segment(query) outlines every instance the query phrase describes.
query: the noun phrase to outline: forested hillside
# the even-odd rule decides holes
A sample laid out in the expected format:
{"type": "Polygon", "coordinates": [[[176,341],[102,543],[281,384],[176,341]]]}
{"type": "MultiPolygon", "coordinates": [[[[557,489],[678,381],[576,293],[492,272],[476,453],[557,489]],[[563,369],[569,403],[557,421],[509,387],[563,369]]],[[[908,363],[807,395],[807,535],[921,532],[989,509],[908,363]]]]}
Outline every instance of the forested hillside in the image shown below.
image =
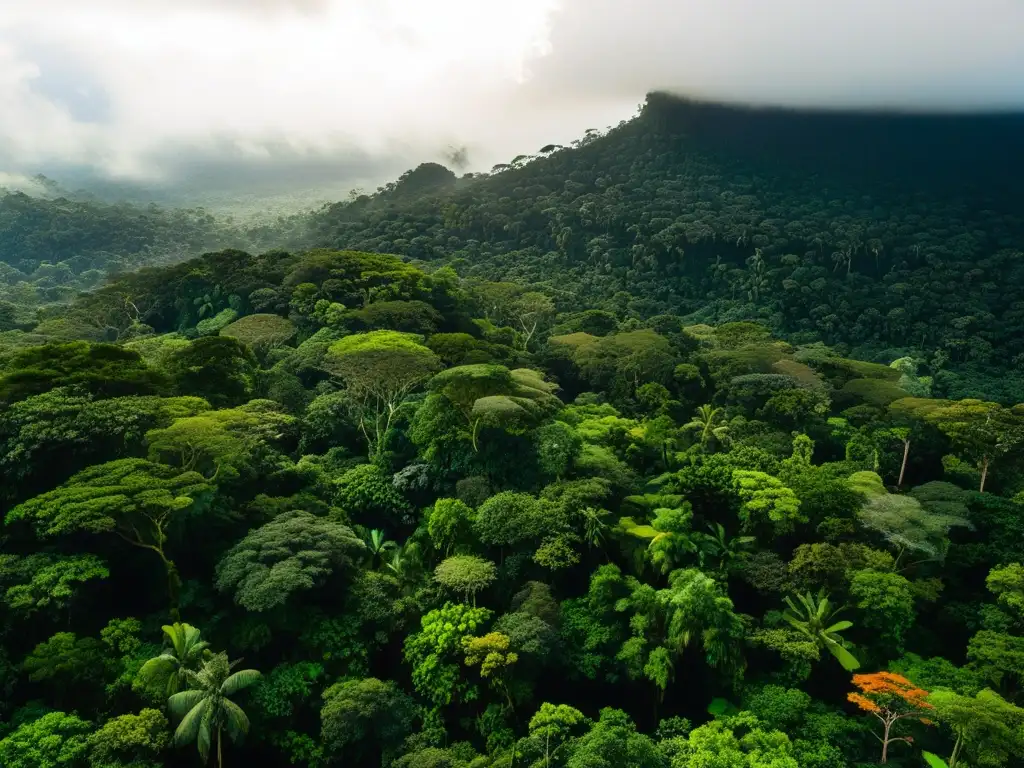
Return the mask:
{"type": "MultiPolygon", "coordinates": [[[[900,275],[909,330],[928,319],[918,270],[935,269],[960,290],[931,300],[930,342],[950,355],[945,314],[953,298],[980,314],[984,290],[937,257],[912,264],[899,238],[835,265],[828,247],[792,258],[757,224],[727,243],[727,257],[762,260],[706,275],[687,259],[712,247],[681,220],[679,240],[653,239],[690,193],[662,167],[656,138],[628,125],[618,134],[484,180],[457,180],[429,166],[374,199],[320,213],[322,227],[408,258],[356,251],[218,251],[182,263],[123,274],[30,329],[2,334],[0,371],[0,764],[7,768],[93,768],[216,765],[430,768],[838,768],[873,765],[1021,766],[1024,745],[1024,406],[950,396],[938,388],[942,366],[893,352],[876,362],[849,357],[847,317],[866,313],[870,291],[885,318],[900,275]],[[835,328],[786,317],[792,301],[810,303],[819,278],[834,295],[835,328]],[[759,306],[794,332],[784,342],[765,324],[723,320],[759,306]],[[600,182],[559,165],[590,157],[609,165],[600,182]],[[602,148],[628,138],[641,146],[620,170],[602,148]],[[716,324],[694,322],[699,291],[714,289],[716,324]],[[443,214],[422,193],[440,183],[454,192],[443,214]],[[505,180],[533,178],[538,188],[515,201],[505,180]],[[649,186],[625,191],[639,161],[651,169],[649,186]],[[506,268],[526,282],[494,282],[471,275],[506,268]],[[452,257],[457,268],[410,263],[452,257]]],[[[977,331],[998,356],[1017,343],[991,313],[977,331]]],[[[705,222],[721,222],[722,205],[754,206],[738,194],[707,201],[705,222]]],[[[862,341],[882,348],[897,326],[882,324],[862,341]]],[[[927,226],[922,250],[945,247],[927,226]]],[[[779,209],[779,231],[803,219],[779,209]]],[[[985,247],[1000,236],[995,228],[976,235],[985,247]]]]}
{"type": "Polygon", "coordinates": [[[691,323],[759,320],[793,342],[821,341],[857,357],[883,363],[909,355],[922,361],[940,393],[959,398],[973,393],[1008,404],[1024,400],[1024,220],[1020,212],[1024,203],[1024,118],[1017,116],[913,116],[749,110],[686,102],[652,93],[638,116],[605,133],[592,130],[570,147],[548,145],[486,173],[458,176],[438,164],[426,163],[376,191],[315,211],[242,224],[205,212],[0,194],[0,328],[32,328],[31,308],[65,302],[79,289],[96,287],[109,272],[183,260],[207,249],[342,248],[398,254],[419,262],[452,265],[462,276],[514,280],[540,287],[551,297],[642,319],[665,313],[684,315],[691,323]]]}
{"type": "Polygon", "coordinates": [[[41,306],[67,303],[79,292],[99,286],[108,274],[146,266],[178,262],[214,248],[246,245],[245,236],[235,227],[201,209],[177,209],[90,201],[60,194],[42,197],[0,189],[0,330],[32,326],[33,311],[41,306]]]}
{"type": "Polygon", "coordinates": [[[384,251],[453,264],[463,274],[543,284],[554,296],[577,297],[589,306],[647,317],[670,311],[700,323],[759,318],[795,341],[819,340],[881,363],[909,354],[926,359],[943,390],[957,397],[979,392],[1010,403],[1024,399],[1024,278],[1022,201],[1024,117],[936,117],[756,111],[687,103],[654,93],[639,116],[604,135],[592,131],[572,147],[545,146],[537,156],[521,156],[484,178],[458,179],[436,166],[423,166],[375,195],[325,208],[314,216],[308,244],[384,251]]]}

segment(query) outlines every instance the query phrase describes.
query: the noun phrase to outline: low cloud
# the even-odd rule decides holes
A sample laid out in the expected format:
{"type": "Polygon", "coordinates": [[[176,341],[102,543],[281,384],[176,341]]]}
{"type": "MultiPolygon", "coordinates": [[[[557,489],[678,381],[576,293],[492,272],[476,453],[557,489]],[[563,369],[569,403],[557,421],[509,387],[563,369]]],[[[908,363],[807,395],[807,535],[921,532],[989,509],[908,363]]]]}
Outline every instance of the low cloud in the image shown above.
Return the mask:
{"type": "Polygon", "coordinates": [[[629,117],[649,90],[666,90],[699,98],[804,107],[958,111],[1024,108],[1024,5],[1016,0],[831,0],[827,3],[793,0],[486,0],[138,0],[11,0],[0,7],[0,172],[23,175],[67,169],[154,184],[244,190],[377,183],[422,160],[452,161],[474,171],[629,117]]]}
{"type": "Polygon", "coordinates": [[[685,3],[668,0],[588,0],[567,3],[549,41],[556,54],[537,69],[537,83],[552,93],[588,94],[597,97],[660,89],[701,98],[764,105],[827,108],[875,108],[920,111],[956,111],[1024,109],[1024,47],[1019,36],[1024,27],[1024,5],[1016,0],[772,0],[691,0],[685,3]]]}

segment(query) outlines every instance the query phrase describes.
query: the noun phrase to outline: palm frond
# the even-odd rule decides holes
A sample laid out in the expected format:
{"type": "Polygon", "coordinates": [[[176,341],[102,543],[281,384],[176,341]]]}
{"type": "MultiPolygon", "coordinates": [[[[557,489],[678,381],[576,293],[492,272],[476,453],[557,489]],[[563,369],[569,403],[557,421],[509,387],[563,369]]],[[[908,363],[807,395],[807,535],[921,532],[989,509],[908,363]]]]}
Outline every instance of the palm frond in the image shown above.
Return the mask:
{"type": "Polygon", "coordinates": [[[853,623],[849,621],[845,620],[836,623],[827,628],[823,630],[826,633],[830,633],[843,631],[852,627],[853,623]]]}
{"type": "Polygon", "coordinates": [[[827,637],[823,637],[826,647],[840,663],[846,671],[851,672],[859,668],[861,663],[848,651],[843,646],[827,637]]]}
{"type": "Polygon", "coordinates": [[[262,676],[259,671],[251,669],[246,669],[234,673],[225,679],[220,687],[221,694],[225,696],[230,696],[256,682],[262,676]]]}
{"type": "Polygon", "coordinates": [[[150,659],[144,663],[137,673],[137,677],[147,680],[156,677],[173,672],[177,664],[177,658],[170,654],[165,653],[150,659]]]}
{"type": "Polygon", "coordinates": [[[200,640],[201,632],[198,628],[188,624],[181,624],[184,634],[184,640],[186,649],[191,649],[201,642],[200,640]]]}
{"type": "Polygon", "coordinates": [[[206,692],[201,690],[188,690],[176,693],[169,697],[168,702],[168,710],[175,719],[181,718],[185,718],[189,712],[195,708],[206,696],[206,692]]]}
{"type": "Polygon", "coordinates": [[[201,698],[199,704],[189,708],[174,732],[173,744],[180,747],[193,741],[197,738],[204,716],[209,705],[209,701],[201,698]]]}
{"type": "Polygon", "coordinates": [[[810,630],[805,622],[800,620],[788,613],[784,612],[782,618],[786,621],[798,631],[807,636],[813,638],[814,634],[810,630]]]}
{"type": "Polygon", "coordinates": [[[248,733],[250,724],[247,716],[243,710],[235,703],[225,698],[221,703],[222,712],[225,718],[225,722],[229,736],[233,742],[237,742],[241,737],[248,733]]]}
{"type": "Polygon", "coordinates": [[[816,599],[812,597],[810,593],[798,593],[797,596],[804,609],[803,614],[809,619],[815,616],[817,605],[816,599]]]}
{"type": "Polygon", "coordinates": [[[179,658],[183,657],[184,653],[184,638],[181,631],[181,625],[178,623],[170,625],[163,625],[161,628],[175,652],[175,655],[179,658]]]}
{"type": "Polygon", "coordinates": [[[197,737],[197,746],[202,760],[205,764],[208,759],[212,738],[212,712],[208,710],[199,727],[197,737]]]}
{"type": "Polygon", "coordinates": [[[830,606],[830,601],[822,596],[819,596],[815,614],[814,614],[820,623],[824,623],[827,617],[830,606]]]}

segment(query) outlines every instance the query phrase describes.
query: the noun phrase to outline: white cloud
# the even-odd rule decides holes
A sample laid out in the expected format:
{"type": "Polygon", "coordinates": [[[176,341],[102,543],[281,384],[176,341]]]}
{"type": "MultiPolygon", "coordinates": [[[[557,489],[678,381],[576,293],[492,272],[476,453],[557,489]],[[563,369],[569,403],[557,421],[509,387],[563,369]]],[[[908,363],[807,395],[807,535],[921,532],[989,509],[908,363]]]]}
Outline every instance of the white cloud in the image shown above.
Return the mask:
{"type": "Polygon", "coordinates": [[[1024,47],[1019,36],[1024,28],[1024,4],[1014,0],[747,0],[629,0],[575,0],[566,4],[566,11],[551,40],[558,62],[544,72],[551,88],[566,92],[621,92],[660,88],[715,99],[793,106],[872,107],[907,109],[974,109],[1024,107],[1024,47]]]}
{"type": "Polygon", "coordinates": [[[344,176],[346,158],[353,158],[361,178],[391,172],[395,166],[438,157],[445,147],[467,145],[477,168],[627,118],[646,91],[659,88],[710,98],[804,106],[878,106],[907,109],[1024,108],[1024,3],[1014,0],[577,0],[165,0],[6,0],[0,4],[0,170],[28,172],[59,166],[89,166],[117,176],[174,178],[201,158],[219,156],[226,175],[234,165],[275,170],[325,162],[344,176]]]}

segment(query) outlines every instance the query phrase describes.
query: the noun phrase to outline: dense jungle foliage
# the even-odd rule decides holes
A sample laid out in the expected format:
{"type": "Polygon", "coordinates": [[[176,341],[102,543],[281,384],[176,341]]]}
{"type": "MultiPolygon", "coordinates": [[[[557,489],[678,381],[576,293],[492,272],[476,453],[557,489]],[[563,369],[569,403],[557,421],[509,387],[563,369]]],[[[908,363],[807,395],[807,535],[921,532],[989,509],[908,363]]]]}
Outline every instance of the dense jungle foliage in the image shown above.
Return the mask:
{"type": "Polygon", "coordinates": [[[694,323],[758,319],[796,342],[822,341],[863,359],[882,362],[910,354],[926,359],[943,391],[955,397],[981,394],[1008,403],[1024,400],[1024,219],[1021,215],[1024,117],[958,117],[865,115],[749,110],[690,103],[653,93],[638,117],[604,134],[594,130],[570,147],[548,146],[535,156],[520,156],[483,178],[457,180],[440,166],[423,166],[376,194],[325,208],[312,217],[308,244],[388,252],[453,264],[462,274],[545,285],[548,291],[596,308],[648,317],[667,312],[685,315],[694,323]]]}
{"type": "Polygon", "coordinates": [[[6,768],[97,768],[193,765],[390,766],[397,768],[835,768],[863,765],[1015,766],[1024,748],[1024,406],[942,397],[911,355],[881,363],[852,359],[819,342],[784,342],[758,322],[698,324],[680,315],[594,309],[536,285],[462,278],[449,266],[429,272],[396,256],[350,251],[228,251],[120,276],[30,332],[8,331],[0,369],[0,692],[0,763],[6,768]]]}
{"type": "Polygon", "coordinates": [[[1021,227],[1014,166],[1019,121],[741,112],[652,96],[637,119],[473,176],[426,163],[373,194],[260,226],[242,226],[207,213],[14,194],[0,195],[0,758],[2,768],[143,768],[200,764],[417,768],[848,768],[867,765],[1024,766],[1024,440],[1021,227]]]}

